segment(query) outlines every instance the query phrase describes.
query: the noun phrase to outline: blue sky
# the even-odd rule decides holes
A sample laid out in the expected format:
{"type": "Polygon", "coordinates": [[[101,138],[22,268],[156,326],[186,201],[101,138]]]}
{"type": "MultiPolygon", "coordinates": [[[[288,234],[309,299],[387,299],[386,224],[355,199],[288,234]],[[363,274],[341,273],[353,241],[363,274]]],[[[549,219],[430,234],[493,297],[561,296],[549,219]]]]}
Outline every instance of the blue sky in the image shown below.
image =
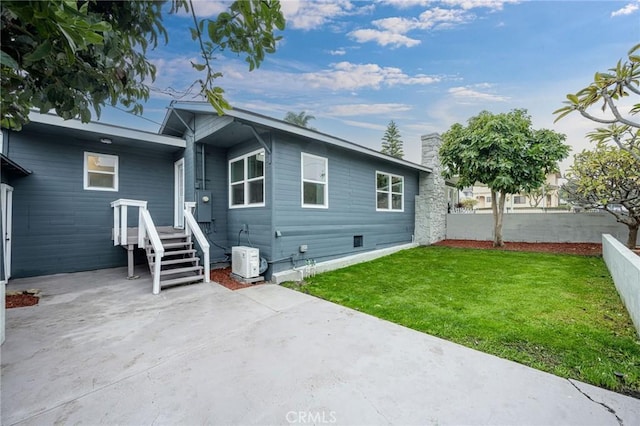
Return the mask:
{"type": "MultiPolygon", "coordinates": [[[[225,75],[218,80],[232,105],[281,119],[289,111],[306,111],[317,118],[310,124],[320,131],[378,150],[386,127],[392,118],[399,127],[405,148],[405,159],[419,163],[420,135],[435,132],[443,133],[455,122],[465,123],[467,119],[484,109],[496,113],[518,108],[528,108],[536,128],[549,128],[568,135],[567,142],[574,147],[572,155],[592,145],[583,136],[595,127],[593,123],[577,115],[568,117],[554,125],[552,112],[562,106],[566,94],[575,92],[591,82],[596,71],[604,71],[615,65],[640,38],[640,0],[615,1],[383,0],[368,1],[326,0],[310,1],[283,0],[281,5],[288,23],[276,53],[268,57],[259,69],[249,72],[245,62],[234,54],[221,54],[213,65],[225,75]]],[[[188,28],[191,23],[189,16],[175,15],[164,18],[169,34],[169,43],[159,47],[148,55],[159,68],[151,99],[147,102],[143,119],[108,108],[103,112],[103,121],[157,132],[171,98],[166,91],[184,92],[198,76],[189,63],[198,58],[198,46],[191,40],[188,28]]],[[[225,7],[225,2],[195,1],[198,17],[213,17],[225,7]]],[[[198,99],[187,93],[182,100],[198,99]]],[[[572,163],[571,159],[563,163],[563,170],[572,163]]]]}

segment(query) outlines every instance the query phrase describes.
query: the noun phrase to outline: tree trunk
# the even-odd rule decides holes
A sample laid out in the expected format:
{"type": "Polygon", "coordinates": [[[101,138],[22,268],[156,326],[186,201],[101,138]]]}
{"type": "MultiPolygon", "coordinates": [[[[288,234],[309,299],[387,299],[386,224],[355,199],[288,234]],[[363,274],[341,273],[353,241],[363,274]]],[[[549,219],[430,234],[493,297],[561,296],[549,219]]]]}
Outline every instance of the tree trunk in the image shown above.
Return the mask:
{"type": "Polygon", "coordinates": [[[635,249],[636,245],[637,238],[639,225],[631,226],[628,225],[629,229],[627,244],[628,249],[635,249]]]}
{"type": "Polygon", "coordinates": [[[504,207],[506,196],[503,192],[497,192],[491,189],[492,198],[493,202],[492,204],[492,208],[494,219],[494,236],[493,247],[500,247],[504,246],[502,234],[502,230],[504,207]]]}

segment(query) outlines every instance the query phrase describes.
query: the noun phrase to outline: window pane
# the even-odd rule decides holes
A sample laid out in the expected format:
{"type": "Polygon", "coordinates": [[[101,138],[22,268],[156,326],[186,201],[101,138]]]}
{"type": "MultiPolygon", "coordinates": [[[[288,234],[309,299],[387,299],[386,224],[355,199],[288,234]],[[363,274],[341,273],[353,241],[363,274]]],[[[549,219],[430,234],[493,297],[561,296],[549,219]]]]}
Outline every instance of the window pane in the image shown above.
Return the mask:
{"type": "Polygon", "coordinates": [[[87,160],[87,166],[88,170],[93,171],[99,171],[115,173],[116,158],[110,157],[105,157],[94,155],[88,155],[87,160]]]}
{"type": "Polygon", "coordinates": [[[263,187],[264,179],[259,179],[261,180],[252,181],[248,183],[249,195],[249,204],[262,203],[264,202],[264,194],[263,187]]]}
{"type": "Polygon", "coordinates": [[[402,193],[403,191],[403,178],[401,177],[392,177],[392,192],[398,193],[402,193]]]}
{"type": "Polygon", "coordinates": [[[377,189],[380,190],[388,191],[389,185],[389,176],[385,174],[377,174],[377,189]]]}
{"type": "Polygon", "coordinates": [[[244,204],[244,183],[239,183],[241,184],[232,185],[231,190],[231,195],[232,199],[231,204],[234,205],[240,205],[244,204]]]}
{"type": "Polygon", "coordinates": [[[114,181],[114,175],[98,173],[93,173],[89,172],[88,175],[88,187],[111,188],[115,188],[114,181]]]}
{"type": "Polygon", "coordinates": [[[384,192],[378,192],[377,195],[377,208],[380,209],[388,209],[389,207],[389,202],[388,193],[384,192]]]}
{"type": "Polygon", "coordinates": [[[306,180],[312,180],[322,182],[326,182],[326,174],[325,165],[326,163],[324,159],[307,156],[303,156],[303,178],[306,180]]]}
{"type": "Polygon", "coordinates": [[[264,153],[259,153],[247,158],[248,164],[248,179],[260,177],[264,176],[264,153]]]}
{"type": "Polygon", "coordinates": [[[319,205],[325,205],[324,194],[324,184],[312,183],[308,182],[304,182],[304,204],[319,205]]]}
{"type": "Polygon", "coordinates": [[[231,163],[231,182],[236,182],[240,181],[244,179],[244,159],[242,159],[231,163]]]}
{"type": "Polygon", "coordinates": [[[392,194],[392,209],[395,210],[402,210],[402,195],[396,194],[392,194]]]}

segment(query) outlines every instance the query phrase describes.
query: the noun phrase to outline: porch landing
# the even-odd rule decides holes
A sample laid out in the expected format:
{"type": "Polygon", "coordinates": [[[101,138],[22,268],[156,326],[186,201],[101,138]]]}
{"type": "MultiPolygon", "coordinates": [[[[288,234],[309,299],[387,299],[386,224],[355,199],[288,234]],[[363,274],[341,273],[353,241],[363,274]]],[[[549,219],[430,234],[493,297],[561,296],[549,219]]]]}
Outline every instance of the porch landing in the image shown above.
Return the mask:
{"type": "MultiPolygon", "coordinates": [[[[165,236],[168,238],[174,237],[178,238],[180,236],[184,235],[184,229],[176,228],[172,226],[157,226],[156,229],[158,233],[161,238],[165,236]]],[[[130,245],[137,246],[138,242],[138,227],[127,227],[127,244],[130,245]]]]}

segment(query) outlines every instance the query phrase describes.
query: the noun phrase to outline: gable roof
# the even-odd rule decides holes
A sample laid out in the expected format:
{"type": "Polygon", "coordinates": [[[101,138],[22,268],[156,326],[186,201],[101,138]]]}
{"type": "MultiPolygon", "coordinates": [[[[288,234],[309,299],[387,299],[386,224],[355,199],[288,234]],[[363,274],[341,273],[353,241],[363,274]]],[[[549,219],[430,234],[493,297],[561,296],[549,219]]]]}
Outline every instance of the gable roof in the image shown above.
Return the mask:
{"type": "MultiPolygon", "coordinates": [[[[294,125],[285,121],[237,108],[225,111],[224,116],[231,118],[225,125],[235,122],[252,126],[256,126],[270,130],[275,130],[338,147],[424,172],[432,172],[431,168],[402,159],[396,158],[352,142],[313,130],[294,125]]],[[[180,102],[172,102],[161,127],[159,133],[176,136],[181,136],[188,130],[193,131],[187,124],[195,115],[202,114],[218,115],[208,102],[186,101],[180,102]]]]}

